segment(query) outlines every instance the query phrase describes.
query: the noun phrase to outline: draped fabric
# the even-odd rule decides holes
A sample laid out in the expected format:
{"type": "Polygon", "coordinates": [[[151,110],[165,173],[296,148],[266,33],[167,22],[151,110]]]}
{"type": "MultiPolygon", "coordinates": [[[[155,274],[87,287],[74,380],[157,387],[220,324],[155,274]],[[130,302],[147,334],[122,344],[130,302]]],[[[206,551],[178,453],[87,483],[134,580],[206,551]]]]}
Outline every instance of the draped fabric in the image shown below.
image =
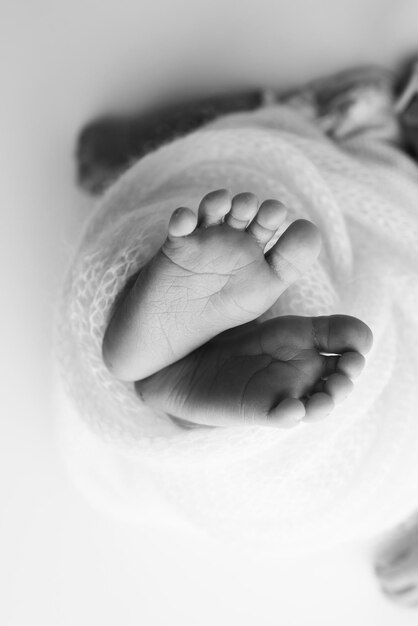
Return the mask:
{"type": "Polygon", "coordinates": [[[367,133],[354,134],[335,143],[310,120],[287,106],[275,104],[255,112],[228,115],[144,157],[113,185],[90,218],[68,268],[56,314],[55,335],[56,354],[65,395],[60,424],[65,455],[80,486],[106,510],[139,522],[148,511],[154,494],[193,525],[229,542],[238,542],[272,554],[304,553],[385,531],[415,509],[418,504],[418,167],[395,147],[367,133]],[[318,262],[259,319],[287,314],[320,315],[343,313],[358,316],[372,327],[375,339],[365,370],[349,399],[322,422],[281,431],[262,427],[185,429],[165,415],[151,410],[136,396],[133,383],[116,381],[102,363],[101,344],[114,300],[129,279],[155,252],[164,240],[168,219],[175,207],[187,205],[196,210],[202,195],[222,186],[234,193],[252,190],[261,200],[272,197],[282,200],[289,208],[289,221],[301,217],[312,220],[321,230],[324,245],[318,262]]]}

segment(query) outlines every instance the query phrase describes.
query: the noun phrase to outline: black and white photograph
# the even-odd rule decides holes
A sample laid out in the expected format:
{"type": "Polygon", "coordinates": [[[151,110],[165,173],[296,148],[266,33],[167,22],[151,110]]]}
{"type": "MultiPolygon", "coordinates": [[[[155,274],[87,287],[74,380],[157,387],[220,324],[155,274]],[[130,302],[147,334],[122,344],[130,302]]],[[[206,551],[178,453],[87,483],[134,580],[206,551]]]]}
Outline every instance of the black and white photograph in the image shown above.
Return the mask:
{"type": "Polygon", "coordinates": [[[0,471],[0,625],[7,626],[418,626],[418,1],[401,0],[1,0],[0,8],[3,258],[0,471]]]}

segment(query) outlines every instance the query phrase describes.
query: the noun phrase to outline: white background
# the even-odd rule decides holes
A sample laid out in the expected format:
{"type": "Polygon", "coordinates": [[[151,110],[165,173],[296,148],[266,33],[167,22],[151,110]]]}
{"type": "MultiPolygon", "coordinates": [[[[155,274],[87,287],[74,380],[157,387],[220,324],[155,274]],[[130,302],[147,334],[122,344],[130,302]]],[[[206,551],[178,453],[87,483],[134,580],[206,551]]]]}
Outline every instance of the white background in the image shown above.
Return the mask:
{"type": "Polygon", "coordinates": [[[172,89],[212,87],[222,89],[248,85],[284,86],[356,63],[375,62],[394,65],[404,53],[418,48],[418,5],[412,0],[221,0],[146,0],[131,2],[120,0],[0,1],[1,135],[1,309],[0,564],[0,623],[4,626],[80,626],[251,625],[398,626],[418,623],[418,615],[392,606],[379,595],[370,566],[370,547],[345,548],[319,558],[272,563],[268,570],[237,556],[231,557],[201,538],[175,529],[128,527],[93,510],[69,484],[56,450],[51,402],[51,310],[68,253],[92,204],[75,188],[72,151],[79,126],[99,112],[135,104],[144,105],[172,89]]]}

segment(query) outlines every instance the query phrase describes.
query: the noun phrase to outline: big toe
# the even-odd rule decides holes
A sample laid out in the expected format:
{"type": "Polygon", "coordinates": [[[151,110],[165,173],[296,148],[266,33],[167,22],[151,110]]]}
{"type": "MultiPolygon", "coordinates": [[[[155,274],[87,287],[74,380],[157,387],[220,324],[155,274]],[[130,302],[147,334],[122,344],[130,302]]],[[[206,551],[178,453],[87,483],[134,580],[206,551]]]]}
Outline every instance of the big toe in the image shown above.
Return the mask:
{"type": "Polygon", "coordinates": [[[371,329],[362,321],[355,317],[344,315],[334,315],[326,317],[319,317],[313,318],[313,327],[315,338],[318,344],[319,349],[325,352],[334,353],[357,352],[365,354],[371,349],[373,341],[373,335],[371,329]]]}
{"type": "Polygon", "coordinates": [[[284,284],[289,285],[295,281],[310,268],[319,255],[321,247],[321,236],[317,227],[309,221],[301,219],[292,223],[282,235],[273,247],[266,253],[266,259],[278,277],[284,284]]]}

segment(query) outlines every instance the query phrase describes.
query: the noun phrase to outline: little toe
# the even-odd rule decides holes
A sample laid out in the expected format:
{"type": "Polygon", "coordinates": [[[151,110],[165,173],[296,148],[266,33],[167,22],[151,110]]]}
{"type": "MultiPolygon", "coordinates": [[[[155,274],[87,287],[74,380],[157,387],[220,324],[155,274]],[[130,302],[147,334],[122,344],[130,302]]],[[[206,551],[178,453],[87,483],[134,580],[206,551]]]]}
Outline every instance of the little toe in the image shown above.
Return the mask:
{"type": "Polygon", "coordinates": [[[230,226],[238,230],[245,230],[249,222],[256,215],[258,208],[258,198],[252,193],[248,192],[244,192],[234,196],[232,200],[230,212],[225,217],[225,222],[230,226]]]}
{"type": "Polygon", "coordinates": [[[183,237],[189,235],[195,230],[197,223],[197,216],[192,210],[186,207],[180,207],[173,212],[168,227],[168,234],[169,238],[183,237]]]}
{"type": "Polygon", "coordinates": [[[291,428],[297,425],[304,417],[306,412],[303,402],[295,398],[286,398],[280,402],[277,406],[270,410],[268,417],[269,426],[280,428],[291,428]]]}
{"type": "Polygon", "coordinates": [[[357,352],[347,352],[338,357],[337,370],[343,374],[354,380],[360,375],[364,368],[366,360],[363,355],[357,352]]]}
{"type": "Polygon", "coordinates": [[[373,336],[369,327],[363,322],[357,318],[345,315],[331,315],[312,318],[313,330],[314,338],[318,348],[325,352],[342,354],[348,352],[359,352],[365,354],[370,350],[373,342],[373,336]]]}
{"type": "Polygon", "coordinates": [[[247,231],[257,242],[264,250],[266,245],[272,238],[278,229],[283,223],[286,217],[287,211],[286,207],[279,200],[271,199],[263,202],[247,229],[247,231]]]}
{"type": "Polygon", "coordinates": [[[333,373],[327,380],[324,385],[324,392],[331,397],[335,404],[337,404],[345,400],[352,391],[354,387],[353,383],[348,377],[343,374],[339,373],[333,373]]]}
{"type": "Polygon", "coordinates": [[[313,263],[317,258],[319,254],[321,246],[321,237],[318,228],[312,223],[306,220],[297,220],[290,225],[271,249],[264,256],[278,277],[285,285],[289,285],[299,278],[313,263]]]}
{"type": "Polygon", "coordinates": [[[204,196],[200,203],[198,211],[198,226],[206,226],[206,227],[219,224],[223,221],[224,216],[228,213],[231,207],[231,195],[228,189],[220,189],[209,193],[204,196]]]}
{"type": "Polygon", "coordinates": [[[319,421],[327,417],[331,413],[334,408],[334,403],[331,397],[326,393],[322,392],[318,392],[309,397],[305,402],[305,409],[306,413],[304,421],[311,422],[319,421]]]}

